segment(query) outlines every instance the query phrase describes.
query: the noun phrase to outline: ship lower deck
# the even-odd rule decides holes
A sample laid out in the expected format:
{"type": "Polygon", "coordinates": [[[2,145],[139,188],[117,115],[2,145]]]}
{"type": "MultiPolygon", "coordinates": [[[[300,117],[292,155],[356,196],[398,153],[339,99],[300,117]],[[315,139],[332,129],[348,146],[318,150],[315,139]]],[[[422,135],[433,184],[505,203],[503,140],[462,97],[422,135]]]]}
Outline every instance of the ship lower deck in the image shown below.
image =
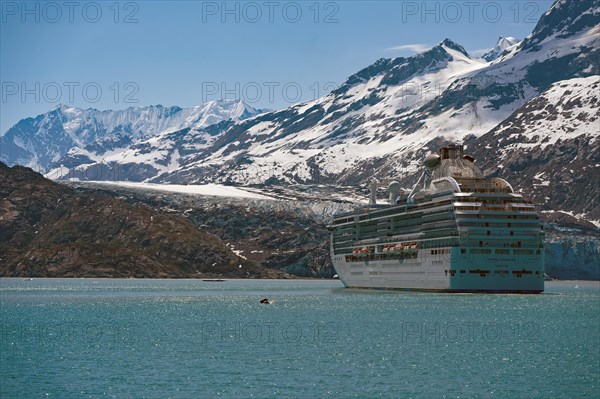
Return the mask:
{"type": "Polygon", "coordinates": [[[491,290],[481,289],[428,289],[406,288],[378,287],[347,286],[344,287],[354,289],[393,291],[418,292],[445,293],[460,293],[483,294],[540,294],[545,290],[516,290],[512,289],[508,290],[499,290],[495,289],[491,290]]]}
{"type": "Polygon", "coordinates": [[[362,259],[352,256],[333,256],[334,265],[339,277],[346,287],[416,291],[477,293],[539,293],[544,291],[543,257],[535,253],[531,255],[510,255],[496,256],[495,254],[461,253],[460,248],[441,248],[434,251],[440,255],[431,255],[433,251],[423,250],[415,257],[407,259],[362,259]]]}

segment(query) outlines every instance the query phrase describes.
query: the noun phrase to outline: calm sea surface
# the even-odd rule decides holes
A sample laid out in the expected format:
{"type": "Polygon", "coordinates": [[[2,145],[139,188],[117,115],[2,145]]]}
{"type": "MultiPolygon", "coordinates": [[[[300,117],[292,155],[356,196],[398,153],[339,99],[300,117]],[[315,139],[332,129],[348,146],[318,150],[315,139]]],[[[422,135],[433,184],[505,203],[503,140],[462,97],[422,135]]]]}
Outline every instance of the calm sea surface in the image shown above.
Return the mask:
{"type": "Polygon", "coordinates": [[[339,281],[313,281],[233,280],[222,282],[184,280],[74,279],[0,279],[0,398],[178,398],[289,397],[486,398],[597,398],[600,391],[600,284],[596,282],[547,282],[544,295],[519,295],[441,294],[354,290],[344,289],[339,281]],[[271,305],[258,304],[266,296],[272,301],[271,305]]]}

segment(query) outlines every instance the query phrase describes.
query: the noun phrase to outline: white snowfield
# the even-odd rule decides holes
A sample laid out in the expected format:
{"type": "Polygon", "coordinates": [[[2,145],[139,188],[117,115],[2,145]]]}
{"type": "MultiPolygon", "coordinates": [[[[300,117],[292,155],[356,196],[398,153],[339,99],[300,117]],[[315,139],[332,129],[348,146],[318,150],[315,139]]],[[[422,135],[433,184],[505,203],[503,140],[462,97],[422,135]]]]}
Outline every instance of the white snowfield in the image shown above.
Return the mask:
{"type": "Polygon", "coordinates": [[[241,188],[216,184],[188,185],[162,184],[158,184],[131,182],[119,182],[97,181],[86,181],[86,183],[101,185],[113,186],[140,189],[159,191],[207,196],[256,199],[272,200],[273,198],[268,196],[249,191],[241,188]]]}
{"type": "Polygon", "coordinates": [[[510,136],[523,136],[528,138],[530,143],[513,143],[505,145],[501,150],[504,155],[518,148],[524,148],[538,146],[544,148],[555,143],[559,140],[573,139],[582,136],[588,137],[590,145],[600,138],[600,103],[598,99],[600,91],[600,76],[596,75],[584,78],[576,78],[555,83],[529,103],[523,107],[523,113],[517,114],[512,123],[507,124],[496,131],[495,135],[501,135],[507,130],[511,129],[514,122],[520,127],[518,131],[510,136]],[[538,139],[543,133],[543,140],[538,139]]]}

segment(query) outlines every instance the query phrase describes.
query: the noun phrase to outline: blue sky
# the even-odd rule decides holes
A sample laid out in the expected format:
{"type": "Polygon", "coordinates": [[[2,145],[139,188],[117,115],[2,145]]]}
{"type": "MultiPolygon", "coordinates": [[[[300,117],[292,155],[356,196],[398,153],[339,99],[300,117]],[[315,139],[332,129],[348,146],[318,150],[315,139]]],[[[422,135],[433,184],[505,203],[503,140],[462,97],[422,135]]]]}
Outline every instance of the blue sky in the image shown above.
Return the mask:
{"type": "Polygon", "coordinates": [[[60,103],[84,108],[115,109],[155,104],[189,106],[220,98],[242,98],[255,107],[276,109],[324,95],[350,75],[384,57],[408,56],[450,38],[476,55],[493,46],[500,35],[523,38],[531,32],[540,16],[553,1],[511,1],[268,1],[244,2],[200,1],[40,2],[2,1],[0,28],[0,79],[2,83],[0,122],[1,134],[21,119],[48,111],[60,103]]]}

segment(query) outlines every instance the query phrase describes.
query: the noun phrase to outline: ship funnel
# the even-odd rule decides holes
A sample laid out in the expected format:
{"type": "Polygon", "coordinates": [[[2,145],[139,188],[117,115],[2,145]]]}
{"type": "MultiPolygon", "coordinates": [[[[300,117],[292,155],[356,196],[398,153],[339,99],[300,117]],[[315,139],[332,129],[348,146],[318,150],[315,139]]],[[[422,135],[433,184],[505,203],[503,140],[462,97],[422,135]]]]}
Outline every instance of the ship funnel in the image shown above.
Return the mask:
{"type": "Polygon", "coordinates": [[[461,145],[456,145],[452,144],[442,148],[440,150],[440,155],[442,160],[447,159],[459,159],[463,157],[464,153],[463,146],[461,145]]]}

